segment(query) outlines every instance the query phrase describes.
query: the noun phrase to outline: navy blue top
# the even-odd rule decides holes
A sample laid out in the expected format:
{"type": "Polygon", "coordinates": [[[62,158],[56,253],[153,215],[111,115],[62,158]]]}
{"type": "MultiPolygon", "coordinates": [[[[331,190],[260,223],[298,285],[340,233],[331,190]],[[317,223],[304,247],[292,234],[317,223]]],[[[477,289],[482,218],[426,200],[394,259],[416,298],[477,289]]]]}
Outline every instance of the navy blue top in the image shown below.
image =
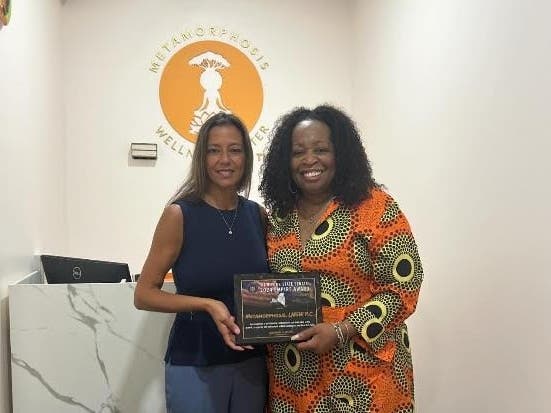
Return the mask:
{"type": "MultiPolygon", "coordinates": [[[[181,207],[184,218],[184,239],[182,249],[172,268],[177,294],[213,298],[224,302],[231,314],[234,314],[233,285],[233,275],[241,273],[259,273],[268,272],[268,268],[264,232],[258,204],[239,196],[237,210],[220,211],[203,201],[194,202],[181,200],[174,202],[181,207]],[[227,225],[231,225],[235,213],[235,221],[232,227],[232,234],[228,234],[227,225]],[[224,216],[227,226],[220,214],[224,216]]],[[[177,313],[170,335],[165,360],[177,365],[201,366],[239,362],[265,353],[263,346],[255,346],[255,350],[237,351],[230,349],[224,342],[214,322],[208,313],[204,312],[177,313]]]]}

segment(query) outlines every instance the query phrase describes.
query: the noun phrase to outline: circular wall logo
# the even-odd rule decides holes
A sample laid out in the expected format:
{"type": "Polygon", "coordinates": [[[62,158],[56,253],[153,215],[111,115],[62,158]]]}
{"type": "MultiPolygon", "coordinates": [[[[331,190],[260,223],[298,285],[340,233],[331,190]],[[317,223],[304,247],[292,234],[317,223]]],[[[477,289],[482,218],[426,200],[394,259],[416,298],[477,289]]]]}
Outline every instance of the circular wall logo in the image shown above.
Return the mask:
{"type": "Polygon", "coordinates": [[[210,40],[195,42],[182,48],[172,56],[165,66],[160,79],[159,92],[160,103],[164,114],[171,127],[187,140],[194,143],[201,125],[211,116],[219,112],[233,113],[241,118],[249,130],[253,129],[260,116],[263,104],[263,91],[261,79],[253,63],[245,54],[235,47],[219,41],[210,40]]]}

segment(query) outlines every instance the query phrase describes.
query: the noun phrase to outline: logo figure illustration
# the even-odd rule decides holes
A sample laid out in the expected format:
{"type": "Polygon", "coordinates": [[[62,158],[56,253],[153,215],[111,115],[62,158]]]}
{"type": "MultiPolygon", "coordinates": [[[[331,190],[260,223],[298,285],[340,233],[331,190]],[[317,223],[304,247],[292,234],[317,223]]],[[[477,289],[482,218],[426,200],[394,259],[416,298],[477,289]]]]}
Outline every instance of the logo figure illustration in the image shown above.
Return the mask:
{"type": "MultiPolygon", "coordinates": [[[[249,130],[253,130],[262,112],[264,96],[262,82],[255,64],[248,55],[232,45],[217,41],[206,40],[191,43],[180,49],[166,62],[159,83],[159,98],[163,114],[173,130],[190,143],[196,143],[199,128],[213,115],[220,112],[238,114],[249,130]]],[[[171,149],[179,153],[186,151],[171,137],[171,149]]],[[[164,140],[163,135],[168,135],[162,127],[157,135],[164,140]]]]}
{"type": "Polygon", "coordinates": [[[191,58],[189,62],[190,65],[202,67],[203,71],[200,77],[200,84],[204,90],[203,100],[200,107],[194,111],[194,116],[190,122],[190,133],[198,134],[200,128],[205,121],[213,115],[220,112],[231,113],[231,111],[223,104],[221,96],[219,92],[223,81],[222,77],[218,71],[230,66],[229,62],[221,55],[208,51],[191,58]]]}

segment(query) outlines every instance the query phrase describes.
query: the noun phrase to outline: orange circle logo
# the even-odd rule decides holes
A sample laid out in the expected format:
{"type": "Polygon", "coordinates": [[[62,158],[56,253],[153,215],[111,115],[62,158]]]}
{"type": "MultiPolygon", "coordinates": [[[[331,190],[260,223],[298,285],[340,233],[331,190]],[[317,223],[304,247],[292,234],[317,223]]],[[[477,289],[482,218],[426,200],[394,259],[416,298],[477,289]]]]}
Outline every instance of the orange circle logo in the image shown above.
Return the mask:
{"type": "Polygon", "coordinates": [[[260,116],[263,103],[263,91],[260,77],[254,65],[245,54],[233,46],[217,41],[200,41],[182,48],[173,55],[164,68],[160,81],[159,94],[162,110],[171,127],[188,141],[195,143],[199,129],[204,122],[212,115],[222,111],[235,114],[241,118],[249,130],[253,129],[260,116]]]}

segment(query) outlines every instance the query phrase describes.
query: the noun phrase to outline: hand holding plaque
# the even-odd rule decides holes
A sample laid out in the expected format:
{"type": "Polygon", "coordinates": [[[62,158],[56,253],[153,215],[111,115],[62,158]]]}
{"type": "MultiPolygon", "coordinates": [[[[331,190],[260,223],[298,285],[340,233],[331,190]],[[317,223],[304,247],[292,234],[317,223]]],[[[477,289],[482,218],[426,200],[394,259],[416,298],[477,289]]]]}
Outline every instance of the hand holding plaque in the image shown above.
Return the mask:
{"type": "Polygon", "coordinates": [[[321,307],[319,274],[315,273],[263,273],[259,274],[238,274],[234,276],[234,281],[236,320],[240,328],[240,334],[235,338],[238,344],[264,343],[289,341],[294,334],[321,322],[321,307]]]}

